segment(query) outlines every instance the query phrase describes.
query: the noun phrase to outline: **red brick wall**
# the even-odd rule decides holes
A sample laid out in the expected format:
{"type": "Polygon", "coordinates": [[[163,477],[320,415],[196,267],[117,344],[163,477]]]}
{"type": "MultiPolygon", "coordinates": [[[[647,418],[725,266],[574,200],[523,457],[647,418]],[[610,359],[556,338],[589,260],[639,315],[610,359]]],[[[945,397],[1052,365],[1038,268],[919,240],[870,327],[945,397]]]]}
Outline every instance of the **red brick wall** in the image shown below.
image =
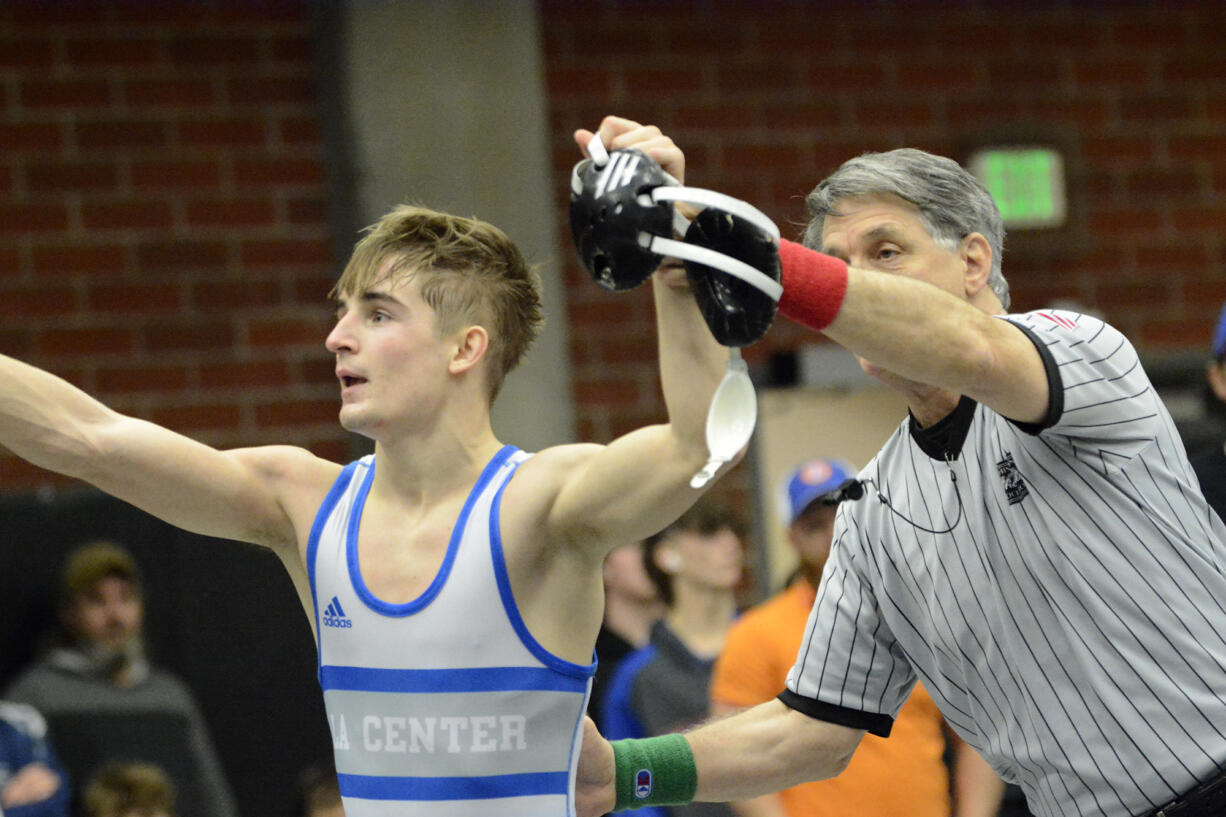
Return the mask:
{"type": "MultiPolygon", "coordinates": [[[[1226,297],[1226,22],[1220,3],[984,3],[946,4],[730,2],[605,3],[546,0],[542,13],[560,214],[568,170],[576,158],[569,134],[576,127],[594,127],[607,112],[661,125],[688,151],[688,182],[747,198],[771,215],[790,238],[804,220],[803,194],[843,160],[863,151],[913,145],[963,160],[979,139],[1016,136],[1053,138],[1070,157],[1073,226],[1052,239],[1012,233],[1003,265],[1020,311],[1066,296],[1098,308],[1147,351],[1206,347],[1213,318],[1226,297]]],[[[616,297],[599,289],[576,265],[571,251],[567,279],[578,415],[583,435],[600,440],[662,415],[654,371],[650,301],[645,291],[616,297]]],[[[813,338],[782,323],[746,355],[757,360],[813,338]]]]}
{"type": "MultiPolygon", "coordinates": [[[[980,137],[1035,133],[1057,139],[1072,159],[1074,228],[1053,242],[1011,235],[1005,267],[1021,310],[1069,296],[1100,308],[1147,350],[1202,347],[1226,288],[1226,20],[1217,3],[1041,4],[972,3],[938,14],[929,4],[741,3],[597,3],[544,0],[541,9],[560,222],[564,223],[565,182],[575,155],[568,134],[611,111],[663,125],[688,149],[691,182],[748,198],[795,236],[803,216],[802,195],[822,175],[855,152],[909,144],[959,157],[980,137]]],[[[122,411],[144,416],[220,446],[296,440],[325,456],[344,458],[346,438],[338,427],[330,360],[320,345],[329,320],[323,300],[333,277],[308,12],[301,3],[54,3],[0,3],[0,350],[60,373],[122,411]]],[[[597,287],[570,261],[567,280],[578,419],[583,438],[601,440],[661,417],[648,293],[612,296],[597,287]]],[[[49,477],[10,458],[0,458],[0,483],[7,491],[36,486],[49,477]]],[[[783,323],[748,354],[754,360],[812,339],[783,323]]]]}
{"type": "MultiPolygon", "coordinates": [[[[333,275],[309,13],[303,3],[0,3],[0,350],[57,372],[114,407],[222,446],[294,440],[325,456],[344,457],[345,439],[336,422],[336,393],[330,357],[321,345],[330,318],[325,300],[333,275]]],[[[0,486],[17,491],[53,480],[8,456],[0,460],[0,486]]]]}

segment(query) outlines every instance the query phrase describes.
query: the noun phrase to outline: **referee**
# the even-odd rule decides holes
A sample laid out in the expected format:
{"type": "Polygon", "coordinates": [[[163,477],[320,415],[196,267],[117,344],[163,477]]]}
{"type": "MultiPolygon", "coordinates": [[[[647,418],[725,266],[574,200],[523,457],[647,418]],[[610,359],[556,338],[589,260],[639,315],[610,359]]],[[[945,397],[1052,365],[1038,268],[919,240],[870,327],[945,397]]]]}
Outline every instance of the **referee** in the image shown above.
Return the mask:
{"type": "Polygon", "coordinates": [[[916,680],[922,681],[953,728],[1006,779],[1024,789],[1030,810],[1041,817],[1196,817],[1226,814],[1226,529],[1198,489],[1176,429],[1126,337],[1097,318],[1061,310],[1008,314],[1009,291],[1000,269],[1004,233],[999,212],[982,186],[955,162],[908,148],[851,159],[810,193],[804,246],[783,241],[784,287],[780,311],[856,353],[864,369],[905,395],[911,413],[843,495],[830,555],[797,659],[779,698],[684,735],[617,743],[615,752],[590,732],[580,770],[587,810],[680,800],[738,800],[840,773],[866,731],[884,737],[916,680]]]}

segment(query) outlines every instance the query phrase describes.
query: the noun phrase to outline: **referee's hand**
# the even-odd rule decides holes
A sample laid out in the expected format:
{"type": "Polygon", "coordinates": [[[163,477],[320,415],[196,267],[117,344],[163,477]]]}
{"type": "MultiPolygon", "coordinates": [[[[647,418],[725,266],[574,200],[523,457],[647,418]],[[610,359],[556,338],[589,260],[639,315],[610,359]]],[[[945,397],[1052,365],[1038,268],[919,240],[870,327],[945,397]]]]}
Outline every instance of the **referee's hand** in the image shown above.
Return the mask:
{"type": "Polygon", "coordinates": [[[616,801],[614,754],[611,744],[601,736],[595,724],[590,717],[585,716],[584,730],[576,777],[575,803],[578,817],[599,817],[611,811],[616,801]]]}

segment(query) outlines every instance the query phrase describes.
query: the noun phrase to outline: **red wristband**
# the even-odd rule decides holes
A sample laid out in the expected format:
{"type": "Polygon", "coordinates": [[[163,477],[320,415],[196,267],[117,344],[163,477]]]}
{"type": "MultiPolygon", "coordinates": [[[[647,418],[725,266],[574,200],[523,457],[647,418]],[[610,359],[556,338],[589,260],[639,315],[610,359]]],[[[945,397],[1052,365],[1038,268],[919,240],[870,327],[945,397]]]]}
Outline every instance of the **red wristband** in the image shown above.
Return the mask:
{"type": "Polygon", "coordinates": [[[820,253],[782,238],[779,244],[779,256],[781,261],[783,294],[779,302],[779,313],[818,332],[835,320],[845,296],[848,279],[847,264],[838,258],[820,253]]]}

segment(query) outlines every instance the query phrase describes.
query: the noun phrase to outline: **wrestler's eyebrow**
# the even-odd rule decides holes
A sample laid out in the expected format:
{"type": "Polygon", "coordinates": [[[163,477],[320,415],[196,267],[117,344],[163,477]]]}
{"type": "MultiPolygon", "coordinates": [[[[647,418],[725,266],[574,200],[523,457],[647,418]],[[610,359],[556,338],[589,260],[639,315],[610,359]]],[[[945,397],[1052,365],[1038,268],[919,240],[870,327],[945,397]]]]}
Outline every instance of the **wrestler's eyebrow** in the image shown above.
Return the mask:
{"type": "Polygon", "coordinates": [[[335,311],[338,317],[344,314],[355,300],[365,304],[376,304],[404,306],[403,302],[388,293],[377,291],[365,291],[355,297],[349,296],[339,296],[334,301],[335,311]]]}
{"type": "Polygon", "coordinates": [[[360,294],[358,298],[361,302],[368,303],[383,303],[403,306],[403,302],[389,294],[378,291],[367,291],[360,294]]]}

